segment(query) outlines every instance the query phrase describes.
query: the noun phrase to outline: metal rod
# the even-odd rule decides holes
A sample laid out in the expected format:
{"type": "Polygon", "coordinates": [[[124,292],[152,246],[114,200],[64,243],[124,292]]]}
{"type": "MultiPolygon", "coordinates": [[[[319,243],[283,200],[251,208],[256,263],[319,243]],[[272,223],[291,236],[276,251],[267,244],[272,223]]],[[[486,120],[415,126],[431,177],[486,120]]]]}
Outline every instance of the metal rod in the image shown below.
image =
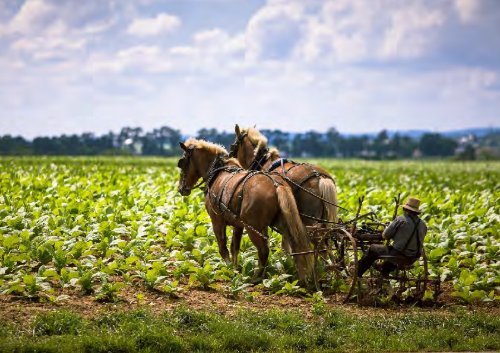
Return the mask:
{"type": "Polygon", "coordinates": [[[362,207],[362,204],[364,200],[364,196],[363,196],[359,198],[358,199],[358,208],[356,214],[355,221],[354,221],[352,226],[351,231],[350,233],[354,235],[355,233],[356,228],[357,224],[357,220],[356,219],[360,216],[360,212],[362,207]]]}
{"type": "Polygon", "coordinates": [[[360,219],[365,218],[376,214],[372,211],[370,212],[362,215],[358,215],[357,217],[350,220],[346,222],[343,223],[346,224],[347,224],[358,221],[360,219]]]}
{"type": "Polygon", "coordinates": [[[400,192],[397,197],[394,198],[395,203],[395,207],[392,219],[395,219],[397,216],[398,209],[400,204],[401,194],[400,192]]]}
{"type": "MultiPolygon", "coordinates": [[[[291,256],[305,255],[310,254],[316,252],[313,250],[309,251],[308,251],[293,253],[288,254],[291,256]]],[[[329,250],[327,249],[321,249],[316,251],[320,252],[325,252],[329,250]]]]}

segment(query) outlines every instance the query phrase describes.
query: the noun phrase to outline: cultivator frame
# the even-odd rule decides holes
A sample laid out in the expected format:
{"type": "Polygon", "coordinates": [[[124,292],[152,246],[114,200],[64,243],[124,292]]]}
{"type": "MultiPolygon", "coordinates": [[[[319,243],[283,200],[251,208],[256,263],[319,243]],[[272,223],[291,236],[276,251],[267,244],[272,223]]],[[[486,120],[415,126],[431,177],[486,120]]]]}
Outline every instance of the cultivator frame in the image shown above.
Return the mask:
{"type": "MultiPolygon", "coordinates": [[[[383,244],[384,240],[382,236],[383,229],[387,225],[377,221],[375,213],[360,214],[364,198],[360,197],[356,217],[349,221],[330,224],[319,222],[311,226],[307,226],[307,232],[314,249],[310,251],[290,254],[294,256],[301,256],[312,253],[314,257],[314,268],[313,277],[316,290],[332,289],[331,282],[337,282],[342,283],[342,288],[345,293],[344,302],[350,302],[354,297],[359,304],[363,299],[362,284],[366,285],[369,292],[378,295],[382,292],[384,283],[391,281],[395,284],[396,291],[392,296],[392,300],[400,302],[418,302],[422,300],[426,290],[432,286],[435,301],[441,292],[439,279],[429,279],[428,263],[424,248],[420,260],[423,266],[423,273],[416,276],[411,273],[414,264],[405,264],[401,259],[394,256],[382,256],[381,260],[391,260],[398,268],[386,277],[378,270],[372,267],[369,271],[369,275],[360,279],[357,274],[359,260],[368,249],[371,244],[383,244]],[[414,294],[403,299],[404,294],[409,290],[414,294]],[[360,227],[357,226],[360,220],[364,220],[360,227]],[[329,275],[329,279],[323,278],[329,275]]],[[[399,206],[400,196],[394,199],[396,203],[394,213],[395,218],[399,206]]]]}

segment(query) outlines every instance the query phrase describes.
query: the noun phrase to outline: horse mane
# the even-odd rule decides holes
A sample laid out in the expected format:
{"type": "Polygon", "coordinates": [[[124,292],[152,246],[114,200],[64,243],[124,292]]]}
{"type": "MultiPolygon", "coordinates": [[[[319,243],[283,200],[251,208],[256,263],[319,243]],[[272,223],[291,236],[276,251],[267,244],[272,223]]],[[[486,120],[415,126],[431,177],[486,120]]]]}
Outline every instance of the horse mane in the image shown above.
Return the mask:
{"type": "Polygon", "coordinates": [[[251,127],[247,127],[249,128],[243,128],[240,133],[246,133],[248,138],[252,143],[252,144],[256,146],[254,150],[254,154],[257,155],[260,150],[265,149],[266,149],[268,145],[268,141],[266,137],[260,133],[260,131],[255,128],[251,127]]]}
{"type": "Polygon", "coordinates": [[[210,152],[214,154],[219,154],[228,155],[228,153],[226,149],[221,145],[203,140],[202,139],[188,138],[184,144],[189,147],[193,147],[195,148],[208,150],[210,152]]]}
{"type": "Polygon", "coordinates": [[[226,160],[226,165],[233,165],[237,167],[242,168],[242,167],[239,161],[235,158],[230,158],[226,160]]]}
{"type": "Polygon", "coordinates": [[[271,148],[269,151],[270,156],[272,160],[279,158],[280,158],[280,153],[278,149],[276,148],[271,148]]]}

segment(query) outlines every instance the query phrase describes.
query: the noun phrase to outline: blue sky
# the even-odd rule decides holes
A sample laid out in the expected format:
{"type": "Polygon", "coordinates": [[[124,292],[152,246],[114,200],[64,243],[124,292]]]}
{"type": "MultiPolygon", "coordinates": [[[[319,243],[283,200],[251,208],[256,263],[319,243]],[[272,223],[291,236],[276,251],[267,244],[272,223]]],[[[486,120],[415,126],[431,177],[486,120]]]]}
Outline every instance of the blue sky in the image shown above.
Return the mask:
{"type": "Polygon", "coordinates": [[[1,0],[0,5],[0,134],[20,134],[27,137],[68,133],[117,131],[124,126],[140,126],[147,129],[168,125],[189,134],[203,127],[232,130],[235,123],[290,131],[323,130],[333,126],[342,132],[372,132],[386,128],[391,130],[424,129],[440,131],[472,127],[498,127],[500,123],[500,1],[494,0],[320,0],[159,0],[25,0],[1,0]]]}

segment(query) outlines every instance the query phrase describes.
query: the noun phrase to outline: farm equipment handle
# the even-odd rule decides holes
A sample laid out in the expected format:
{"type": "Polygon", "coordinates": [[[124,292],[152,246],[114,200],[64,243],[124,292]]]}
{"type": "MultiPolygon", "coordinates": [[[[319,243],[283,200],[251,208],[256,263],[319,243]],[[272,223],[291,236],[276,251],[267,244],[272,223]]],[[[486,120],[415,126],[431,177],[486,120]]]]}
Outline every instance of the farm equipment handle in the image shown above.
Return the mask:
{"type": "Polygon", "coordinates": [[[399,193],[398,196],[393,198],[393,199],[395,203],[395,207],[392,219],[394,220],[397,216],[398,210],[400,203],[401,197],[401,193],[399,193]]]}

